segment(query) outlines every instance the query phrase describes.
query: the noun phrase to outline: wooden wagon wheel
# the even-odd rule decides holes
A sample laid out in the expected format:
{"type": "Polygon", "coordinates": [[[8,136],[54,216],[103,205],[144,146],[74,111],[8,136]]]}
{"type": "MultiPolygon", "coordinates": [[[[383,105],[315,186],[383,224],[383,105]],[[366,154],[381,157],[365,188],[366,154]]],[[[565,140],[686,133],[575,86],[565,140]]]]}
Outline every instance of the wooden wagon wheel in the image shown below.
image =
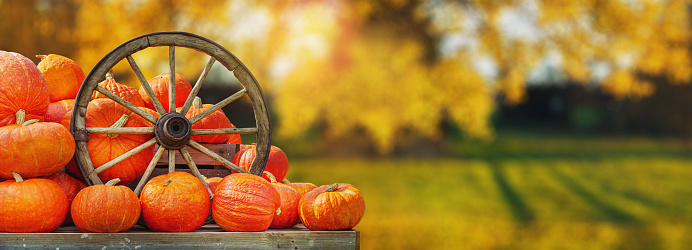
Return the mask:
{"type": "Polygon", "coordinates": [[[135,189],[138,196],[164,151],[168,149],[170,173],[175,170],[175,151],[179,152],[195,176],[206,183],[186,148],[186,145],[214,159],[224,166],[236,172],[247,172],[219,155],[189,138],[194,135],[235,134],[256,134],[256,157],[249,170],[251,174],[261,175],[268,159],[271,138],[269,114],[260,86],[252,74],[233,54],[213,41],[193,34],[181,32],[159,32],[141,36],[121,44],[102,58],[87,75],[79,91],[72,114],[71,127],[76,143],[75,159],[89,185],[104,184],[98,174],[141,151],[158,143],[158,148],[135,189]],[[154,124],[154,127],[123,127],[119,128],[101,127],[86,127],[87,107],[93,92],[97,91],[154,124]],[[225,68],[232,72],[244,88],[236,92],[199,114],[189,119],[185,116],[212,66],[218,60],[225,68]],[[162,106],[131,55],[138,51],[155,46],[169,46],[169,60],[170,72],[168,113],[162,106]],[[123,59],[126,59],[151,100],[160,118],[152,115],[98,85],[108,71],[123,59]],[[210,59],[179,113],[176,112],[175,95],[175,47],[191,48],[209,55],[210,59]],[[88,134],[153,134],[154,138],[100,166],[93,166],[87,147],[88,134]],[[246,94],[251,100],[257,127],[245,128],[211,129],[192,129],[191,125],[246,94]]]}

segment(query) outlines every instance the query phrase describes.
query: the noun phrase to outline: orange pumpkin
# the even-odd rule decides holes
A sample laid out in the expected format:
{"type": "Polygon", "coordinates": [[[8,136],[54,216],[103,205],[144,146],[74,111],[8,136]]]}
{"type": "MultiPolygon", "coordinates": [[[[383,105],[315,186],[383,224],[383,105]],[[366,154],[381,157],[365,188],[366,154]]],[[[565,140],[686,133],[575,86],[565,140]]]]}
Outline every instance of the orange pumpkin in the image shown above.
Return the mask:
{"type": "MultiPolygon", "coordinates": [[[[169,112],[169,98],[168,94],[169,82],[169,73],[164,73],[150,79],[148,82],[152,89],[156,97],[162,105],[165,111],[169,112]]],[[[175,82],[176,107],[182,107],[191,91],[192,87],[188,80],[181,75],[176,73],[175,82]]],[[[141,88],[140,86],[139,93],[145,103],[145,106],[155,110],[153,103],[142,86],[141,88]]]]}
{"type": "Polygon", "coordinates": [[[0,127],[0,177],[7,178],[12,178],[12,172],[16,172],[26,178],[32,177],[47,176],[56,172],[66,165],[73,155],[75,150],[75,142],[70,132],[59,124],[34,120],[23,122],[24,118],[19,115],[17,121],[23,123],[0,127]]]}
{"type": "Polygon", "coordinates": [[[185,172],[173,172],[168,174],[157,176],[149,180],[144,187],[140,196],[142,208],[142,216],[146,224],[152,231],[163,232],[189,232],[194,231],[201,227],[208,217],[210,206],[210,195],[206,187],[201,180],[190,174],[185,172]]]}
{"type": "Polygon", "coordinates": [[[51,54],[46,56],[42,55],[37,55],[41,60],[37,66],[40,71],[43,75],[47,84],[48,94],[51,102],[55,102],[67,99],[75,99],[81,86],[81,85],[85,78],[85,74],[79,65],[71,59],[60,55],[51,54]]]}
{"type": "MultiPolygon", "coordinates": [[[[76,195],[83,189],[87,187],[85,183],[61,171],[59,171],[47,177],[47,179],[54,181],[62,188],[66,195],[68,200],[68,204],[71,205],[76,195]]],[[[73,224],[72,218],[70,213],[68,212],[63,224],[73,224]]]]}
{"type": "Polygon", "coordinates": [[[281,182],[292,187],[298,191],[300,193],[301,197],[307,193],[308,192],[318,187],[318,186],[312,183],[293,183],[286,179],[285,179],[281,182]]]}
{"type": "Polygon", "coordinates": [[[17,53],[4,51],[0,50],[0,126],[15,124],[15,114],[20,110],[25,113],[26,120],[30,120],[37,119],[42,120],[48,108],[49,100],[49,96],[46,82],[41,72],[31,60],[17,53]]]}
{"type": "MultiPolygon", "coordinates": [[[[145,106],[145,102],[140,95],[138,90],[132,87],[125,85],[119,83],[115,81],[111,73],[110,72],[106,74],[106,79],[98,84],[100,86],[136,106],[145,106]]],[[[108,97],[95,90],[92,95],[91,99],[108,98],[108,97]]]]}
{"type": "Polygon", "coordinates": [[[281,204],[281,198],[279,194],[271,184],[258,176],[247,173],[238,173],[229,175],[223,178],[216,190],[212,204],[212,216],[216,223],[226,231],[239,232],[243,232],[264,231],[268,229],[281,204]]]}
{"type": "Polygon", "coordinates": [[[61,123],[62,119],[67,113],[72,111],[76,99],[66,99],[55,102],[49,103],[47,111],[44,117],[44,122],[52,122],[61,123]]]}
{"type": "Polygon", "coordinates": [[[299,214],[301,220],[307,228],[313,231],[336,230],[344,230],[353,228],[359,223],[363,216],[365,207],[363,196],[353,185],[344,183],[335,183],[331,185],[324,185],[313,190],[305,194],[301,199],[299,203],[299,214]]]}
{"type": "Polygon", "coordinates": [[[21,233],[46,233],[51,232],[58,228],[63,222],[68,212],[69,207],[67,198],[61,187],[54,181],[42,178],[36,178],[23,180],[19,174],[13,173],[14,180],[8,180],[0,183],[0,232],[21,233]]]}
{"type": "MultiPolygon", "coordinates": [[[[144,143],[154,137],[150,134],[121,134],[116,136],[108,134],[89,134],[89,140],[86,144],[93,167],[97,168],[115,158],[144,143]]],[[[148,122],[121,105],[110,99],[102,98],[98,98],[89,102],[86,117],[86,127],[110,127],[114,125],[125,127],[145,127],[149,126],[148,122]],[[120,125],[116,123],[120,120],[120,125]]],[[[150,149],[146,149],[128,158],[99,174],[100,179],[105,180],[109,180],[117,178],[121,179],[121,184],[128,184],[141,176],[152,159],[154,146],[151,146],[150,149]]],[[[79,169],[74,165],[71,164],[67,166],[69,171],[77,176],[81,175],[79,169]]],[[[63,119],[62,125],[68,127],[70,126],[71,113],[68,113],[63,119]]]]}
{"type": "MultiPolygon", "coordinates": [[[[220,109],[202,119],[192,125],[192,129],[212,129],[235,128],[235,127],[220,109]]],[[[192,136],[191,139],[197,142],[214,143],[226,143],[231,138],[231,134],[219,134],[217,135],[212,135],[192,136]]],[[[208,109],[212,105],[202,105],[202,100],[198,97],[196,97],[191,108],[185,116],[190,119],[208,109]]],[[[182,110],[182,106],[176,110],[179,112],[182,110]]],[[[234,134],[233,135],[239,136],[240,135],[234,134]]]]}
{"type": "MultiPolygon", "coordinates": [[[[279,148],[275,146],[271,146],[269,156],[266,164],[264,170],[272,173],[276,178],[276,179],[283,180],[287,174],[289,166],[289,163],[286,154],[279,148]]],[[[256,152],[255,151],[256,145],[250,145],[236,153],[232,159],[232,163],[247,171],[248,171],[254,160],[256,152]]],[[[271,180],[264,173],[262,176],[265,180],[269,181],[271,180]]]]}
{"type": "Polygon", "coordinates": [[[206,181],[209,188],[215,195],[216,191],[216,190],[219,184],[223,178],[221,177],[211,177],[213,178],[208,178],[204,181],[206,181]]]}
{"type": "Polygon", "coordinates": [[[73,202],[70,210],[76,227],[81,231],[85,233],[114,233],[127,231],[134,226],[140,216],[141,208],[139,199],[131,189],[125,186],[114,186],[120,179],[116,179],[109,181],[104,185],[96,185],[87,187],[77,194],[73,202]]]}
{"type": "Polygon", "coordinates": [[[274,216],[269,228],[276,228],[276,229],[293,227],[295,225],[300,221],[298,213],[298,206],[301,196],[295,189],[288,185],[281,183],[277,182],[274,176],[269,172],[265,171],[265,174],[270,178],[272,186],[276,189],[279,194],[281,198],[280,213],[274,216]]]}

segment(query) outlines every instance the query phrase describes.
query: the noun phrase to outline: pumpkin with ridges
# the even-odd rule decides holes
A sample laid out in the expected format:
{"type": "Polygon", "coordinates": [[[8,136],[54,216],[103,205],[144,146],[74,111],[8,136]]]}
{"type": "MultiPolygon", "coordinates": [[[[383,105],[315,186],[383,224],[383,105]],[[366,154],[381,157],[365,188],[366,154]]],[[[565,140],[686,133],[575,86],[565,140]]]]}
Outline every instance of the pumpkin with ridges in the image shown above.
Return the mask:
{"type": "MultiPolygon", "coordinates": [[[[54,181],[62,188],[66,195],[68,200],[68,205],[72,206],[71,205],[74,199],[79,192],[88,186],[82,181],[76,179],[68,174],[61,171],[59,171],[45,178],[54,181]]],[[[68,212],[63,224],[73,224],[71,213],[68,212]]]]}
{"type": "Polygon", "coordinates": [[[264,231],[268,229],[275,214],[280,212],[281,199],[279,193],[272,187],[270,183],[258,176],[247,173],[239,173],[229,175],[223,178],[216,190],[212,204],[212,216],[214,220],[220,227],[226,231],[237,232],[243,232],[264,231]]]}
{"type": "MultiPolygon", "coordinates": [[[[289,168],[289,164],[288,159],[286,155],[281,149],[277,147],[272,145],[270,151],[267,162],[265,166],[264,171],[270,172],[274,175],[277,180],[283,180],[287,174],[289,168]]],[[[248,171],[254,160],[256,152],[256,145],[249,145],[237,152],[232,159],[232,163],[247,171],[248,171]]],[[[268,181],[271,180],[264,173],[261,177],[268,181]]]]}
{"type": "Polygon", "coordinates": [[[8,180],[0,183],[0,232],[21,233],[46,233],[51,232],[58,228],[63,222],[69,209],[67,197],[61,187],[54,181],[42,178],[35,178],[23,180],[19,174],[13,173],[14,180],[8,180]]]}
{"type": "Polygon", "coordinates": [[[342,183],[335,183],[331,185],[324,185],[313,190],[305,194],[301,199],[299,203],[299,213],[301,220],[307,228],[313,231],[334,230],[344,230],[353,228],[359,223],[363,216],[365,207],[363,197],[359,190],[350,184],[342,183]]]}
{"type": "Polygon", "coordinates": [[[95,185],[87,187],[77,194],[71,207],[71,213],[76,227],[81,231],[87,233],[114,233],[127,231],[135,225],[140,216],[141,208],[139,199],[131,189],[125,186],[114,186],[120,180],[116,178],[107,182],[105,185],[95,185]]]}
{"type": "Polygon", "coordinates": [[[49,100],[48,88],[45,79],[41,72],[31,60],[17,53],[4,51],[0,50],[0,97],[0,126],[15,124],[15,113],[21,109],[25,111],[26,115],[26,120],[31,120],[36,119],[43,120],[48,108],[49,100]]]}
{"type": "Polygon", "coordinates": [[[67,99],[75,99],[81,86],[81,85],[85,78],[85,74],[79,65],[71,59],[60,55],[52,54],[46,55],[48,56],[40,55],[36,56],[42,59],[37,66],[45,78],[50,102],[55,102],[67,99]]]}
{"type": "Polygon", "coordinates": [[[208,217],[211,202],[209,193],[203,182],[191,174],[184,172],[173,172],[171,173],[157,176],[149,180],[142,190],[140,197],[142,208],[142,216],[146,225],[153,231],[160,232],[189,232],[194,231],[201,227],[208,217]]]}

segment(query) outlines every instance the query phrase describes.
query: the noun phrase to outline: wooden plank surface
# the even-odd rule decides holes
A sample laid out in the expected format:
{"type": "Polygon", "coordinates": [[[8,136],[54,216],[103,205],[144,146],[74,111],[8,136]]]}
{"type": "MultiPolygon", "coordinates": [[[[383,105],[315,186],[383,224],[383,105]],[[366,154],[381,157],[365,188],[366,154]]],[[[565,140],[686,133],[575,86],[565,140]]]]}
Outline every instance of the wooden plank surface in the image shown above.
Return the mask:
{"type": "MultiPolygon", "coordinates": [[[[199,143],[205,147],[224,158],[230,161],[238,150],[239,152],[240,144],[233,143],[221,144],[217,144],[199,143]]],[[[196,150],[188,146],[185,146],[187,149],[196,165],[200,166],[209,165],[221,165],[220,163],[196,150]]],[[[165,151],[161,158],[156,165],[168,165],[168,151],[165,151]]],[[[180,154],[181,153],[176,151],[175,158],[176,165],[177,164],[185,165],[185,161],[180,154]]]]}
{"type": "Polygon", "coordinates": [[[180,233],[171,233],[153,232],[141,226],[136,226],[127,232],[121,233],[82,233],[75,227],[61,227],[51,233],[20,234],[16,233],[0,233],[0,248],[4,249],[27,248],[68,249],[188,249],[195,247],[201,249],[360,249],[360,232],[355,230],[337,231],[310,231],[301,224],[289,229],[271,229],[264,232],[225,232],[215,224],[208,224],[194,232],[180,233]]]}

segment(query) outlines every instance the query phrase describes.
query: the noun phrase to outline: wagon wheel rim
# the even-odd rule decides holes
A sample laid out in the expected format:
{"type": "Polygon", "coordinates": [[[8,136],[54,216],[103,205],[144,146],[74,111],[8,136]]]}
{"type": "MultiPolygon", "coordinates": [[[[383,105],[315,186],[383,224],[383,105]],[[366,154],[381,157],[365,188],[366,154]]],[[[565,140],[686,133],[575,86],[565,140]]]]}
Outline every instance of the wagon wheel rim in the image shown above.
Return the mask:
{"type": "Polygon", "coordinates": [[[75,160],[88,185],[104,184],[98,175],[118,163],[156,144],[159,146],[134,191],[139,195],[165,150],[169,153],[169,172],[175,171],[175,151],[178,151],[194,175],[202,181],[211,195],[213,195],[185,146],[192,148],[211,158],[235,172],[246,172],[231,162],[190,138],[196,135],[237,134],[256,134],[256,157],[247,172],[258,176],[262,174],[269,155],[271,135],[269,114],[262,91],[257,81],[244,64],[225,48],[210,40],[200,36],[183,32],[159,32],[145,35],[132,39],[120,45],[104,56],[92,69],[86,77],[78,93],[73,110],[70,130],[74,136],[76,144],[75,160]],[[155,127],[86,127],[87,106],[94,90],[98,92],[152,123],[155,127]],[[152,115],[112,93],[98,84],[113,67],[122,60],[127,60],[142,86],[152,102],[160,118],[152,115]],[[244,88],[189,119],[185,117],[211,68],[217,61],[235,76],[244,88]],[[164,104],[159,101],[131,55],[148,47],[169,46],[169,102],[164,104]],[[191,48],[210,56],[209,60],[181,109],[180,113],[176,112],[175,95],[175,47],[191,48]],[[89,134],[152,134],[153,138],[123,154],[100,166],[94,166],[89,156],[87,144],[89,134]],[[250,98],[255,118],[255,127],[245,128],[210,129],[192,129],[191,125],[245,95],[250,98]],[[166,112],[163,105],[167,105],[170,111],[166,112]]]}

